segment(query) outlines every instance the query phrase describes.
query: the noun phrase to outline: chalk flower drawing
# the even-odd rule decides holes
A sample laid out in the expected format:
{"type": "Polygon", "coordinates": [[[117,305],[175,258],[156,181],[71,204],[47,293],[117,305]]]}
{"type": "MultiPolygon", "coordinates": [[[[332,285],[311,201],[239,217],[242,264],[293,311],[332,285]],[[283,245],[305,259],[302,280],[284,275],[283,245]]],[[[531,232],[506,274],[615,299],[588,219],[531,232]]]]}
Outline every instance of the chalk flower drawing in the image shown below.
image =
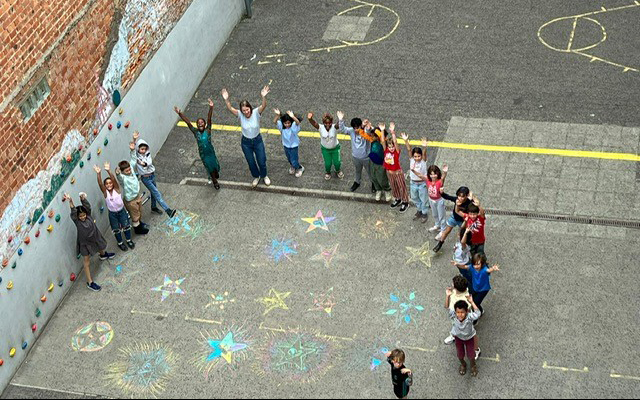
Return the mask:
{"type": "Polygon", "coordinates": [[[415,304],[415,292],[411,292],[408,296],[406,302],[401,302],[400,298],[392,293],[390,295],[390,299],[393,304],[393,308],[388,309],[385,313],[386,315],[395,316],[397,325],[398,327],[403,324],[408,324],[415,320],[415,316],[420,312],[424,311],[424,306],[415,304]]]}

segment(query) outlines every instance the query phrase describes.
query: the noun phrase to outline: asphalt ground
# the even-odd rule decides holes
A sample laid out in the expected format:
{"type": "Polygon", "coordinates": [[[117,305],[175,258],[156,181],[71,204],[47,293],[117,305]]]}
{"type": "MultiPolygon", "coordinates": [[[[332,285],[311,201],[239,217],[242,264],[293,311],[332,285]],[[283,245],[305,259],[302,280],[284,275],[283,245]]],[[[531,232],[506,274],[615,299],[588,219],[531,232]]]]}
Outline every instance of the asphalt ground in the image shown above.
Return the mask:
{"type": "Polygon", "coordinates": [[[381,205],[298,197],[225,188],[217,193],[212,187],[160,184],[169,203],[179,203],[180,216],[172,222],[161,216],[146,217],[154,228],[146,238],[137,238],[137,247],[109,262],[94,261],[95,280],[104,286],[101,293],[88,292],[81,277],[46,328],[4,396],[9,399],[42,387],[48,396],[65,397],[66,393],[105,397],[232,398],[393,398],[388,364],[375,365],[383,348],[403,347],[415,378],[410,397],[499,398],[599,398],[640,397],[637,374],[640,367],[635,349],[638,338],[640,303],[637,292],[630,285],[640,250],[636,230],[574,229],[579,225],[505,217],[489,217],[487,224],[487,251],[491,262],[502,265],[492,278],[493,289],[483,304],[486,313],[477,326],[482,352],[479,377],[459,376],[454,348],[441,343],[450,328],[443,305],[444,291],[457,271],[450,265],[452,241],[437,255],[413,256],[412,250],[434,243],[422,224],[381,205]],[[222,341],[231,331],[236,346],[228,361],[210,346],[208,340],[222,341]],[[161,292],[152,289],[163,284],[164,276],[181,281],[182,294],[169,293],[163,302],[161,292]],[[78,334],[79,328],[95,321],[107,322],[109,327],[78,334]],[[280,258],[272,254],[273,241],[286,241],[288,249],[280,258]],[[315,217],[320,209],[327,224],[313,225],[302,219],[315,217]],[[316,255],[337,245],[329,265],[316,255]]]}

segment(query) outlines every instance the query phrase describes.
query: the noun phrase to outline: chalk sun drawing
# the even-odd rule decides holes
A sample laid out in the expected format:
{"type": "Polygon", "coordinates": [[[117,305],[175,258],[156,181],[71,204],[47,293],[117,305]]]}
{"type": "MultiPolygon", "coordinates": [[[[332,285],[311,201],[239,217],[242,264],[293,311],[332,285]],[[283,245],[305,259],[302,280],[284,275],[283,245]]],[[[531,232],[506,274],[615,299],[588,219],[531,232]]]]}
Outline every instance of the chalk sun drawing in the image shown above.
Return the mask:
{"type": "Polygon", "coordinates": [[[380,210],[376,210],[368,215],[361,217],[360,226],[361,227],[360,232],[361,236],[365,238],[382,239],[387,239],[393,236],[397,229],[399,224],[395,216],[380,210]]]}
{"type": "Polygon", "coordinates": [[[114,336],[114,331],[110,324],[106,322],[101,322],[99,321],[90,323],[78,329],[71,340],[71,345],[74,351],[87,352],[92,352],[101,350],[110,344],[114,336]]]}
{"type": "Polygon", "coordinates": [[[178,358],[170,348],[156,343],[138,343],[120,349],[119,360],[107,367],[105,379],[108,385],[118,388],[126,395],[151,396],[156,397],[166,390],[167,383],[172,378],[178,358]]]}
{"type": "Polygon", "coordinates": [[[270,245],[265,250],[269,257],[277,264],[284,260],[292,261],[291,256],[298,254],[297,248],[298,244],[291,239],[286,239],[273,239],[270,245]]]}
{"type": "Polygon", "coordinates": [[[177,294],[182,295],[186,293],[179,287],[186,278],[183,278],[173,281],[165,274],[163,285],[156,287],[152,288],[151,291],[157,291],[162,293],[161,301],[163,301],[167,298],[172,294],[177,294]]]}
{"type": "Polygon", "coordinates": [[[384,314],[395,317],[397,327],[399,327],[403,324],[409,324],[413,321],[415,322],[416,315],[424,311],[424,307],[421,305],[415,304],[416,297],[415,292],[411,292],[407,297],[407,301],[401,301],[399,297],[393,294],[390,294],[390,300],[393,304],[392,308],[388,309],[384,314]]]}
{"type": "Polygon", "coordinates": [[[240,326],[231,326],[224,329],[216,330],[212,332],[205,331],[200,333],[199,348],[191,363],[202,373],[207,381],[214,370],[232,371],[237,369],[239,365],[248,360],[248,357],[253,341],[247,330],[240,326]]]}
{"type": "Polygon", "coordinates": [[[310,218],[301,218],[301,220],[309,224],[309,226],[306,231],[306,233],[312,232],[317,229],[320,229],[325,231],[329,231],[328,223],[334,221],[337,217],[324,217],[324,216],[321,210],[319,210],[314,217],[310,218]]]}
{"type": "Polygon", "coordinates": [[[225,305],[235,303],[236,300],[233,298],[229,298],[229,292],[225,292],[222,294],[216,294],[214,293],[210,294],[211,300],[205,307],[206,310],[211,307],[220,309],[221,311],[225,309],[225,305]]]}

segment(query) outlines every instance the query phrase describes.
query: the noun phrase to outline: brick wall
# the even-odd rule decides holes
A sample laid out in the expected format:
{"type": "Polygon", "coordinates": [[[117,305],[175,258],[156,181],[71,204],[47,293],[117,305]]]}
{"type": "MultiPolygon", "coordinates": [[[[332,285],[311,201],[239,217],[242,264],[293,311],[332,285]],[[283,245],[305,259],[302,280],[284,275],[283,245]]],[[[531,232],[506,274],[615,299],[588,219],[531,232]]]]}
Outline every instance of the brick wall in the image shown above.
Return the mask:
{"type": "Polygon", "coordinates": [[[0,53],[0,103],[0,214],[1,216],[17,192],[26,182],[46,167],[50,159],[59,152],[62,141],[71,130],[78,130],[90,141],[99,102],[100,79],[110,63],[110,38],[117,38],[120,31],[116,18],[117,12],[124,15],[127,30],[126,45],[128,58],[118,82],[123,95],[188,6],[192,0],[0,0],[0,37],[2,45],[0,53]],[[47,78],[52,92],[33,117],[25,123],[18,107],[20,102],[44,74],[47,78]],[[47,58],[47,51],[55,45],[54,49],[47,58]]]}

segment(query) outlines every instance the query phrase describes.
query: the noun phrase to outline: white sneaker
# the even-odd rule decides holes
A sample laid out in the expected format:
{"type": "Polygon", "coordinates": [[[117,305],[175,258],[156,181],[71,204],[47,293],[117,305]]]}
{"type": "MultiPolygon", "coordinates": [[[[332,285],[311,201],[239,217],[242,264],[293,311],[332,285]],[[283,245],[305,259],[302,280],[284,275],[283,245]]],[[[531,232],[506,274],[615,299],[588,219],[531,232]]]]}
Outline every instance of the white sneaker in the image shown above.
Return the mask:
{"type": "Polygon", "coordinates": [[[264,182],[266,186],[270,186],[271,185],[271,181],[268,176],[265,176],[264,178],[264,182]]]}
{"type": "Polygon", "coordinates": [[[295,169],[292,167],[290,167],[289,170],[289,174],[292,175],[295,173],[295,169]]]}
{"type": "MultiPolygon", "coordinates": [[[[444,342],[446,345],[450,345],[454,343],[455,342],[455,338],[451,335],[450,335],[446,338],[445,338],[444,342]]],[[[477,357],[476,358],[477,360],[477,357]]]]}
{"type": "Polygon", "coordinates": [[[388,192],[385,192],[385,201],[387,202],[391,202],[393,199],[392,193],[390,191],[386,191],[388,192]]]}
{"type": "Polygon", "coordinates": [[[441,229],[440,228],[439,226],[434,226],[428,230],[431,232],[435,232],[441,229]]]}
{"type": "Polygon", "coordinates": [[[375,200],[379,202],[382,198],[382,196],[383,192],[381,191],[376,191],[375,198],[375,200]]]}
{"type": "Polygon", "coordinates": [[[340,179],[343,179],[344,177],[344,173],[341,171],[337,173],[337,177],[340,179]]]}
{"type": "Polygon", "coordinates": [[[261,178],[255,178],[252,182],[252,187],[254,188],[258,186],[260,179],[261,178]]]}
{"type": "Polygon", "coordinates": [[[435,238],[435,240],[440,241],[442,238],[442,232],[441,232],[437,234],[435,238]]]}
{"type": "Polygon", "coordinates": [[[481,353],[481,349],[479,347],[476,351],[475,349],[475,360],[476,360],[480,357],[481,353]]]}
{"type": "Polygon", "coordinates": [[[295,173],[295,177],[299,178],[300,177],[301,177],[305,169],[304,166],[300,166],[302,167],[297,171],[295,173]]]}

